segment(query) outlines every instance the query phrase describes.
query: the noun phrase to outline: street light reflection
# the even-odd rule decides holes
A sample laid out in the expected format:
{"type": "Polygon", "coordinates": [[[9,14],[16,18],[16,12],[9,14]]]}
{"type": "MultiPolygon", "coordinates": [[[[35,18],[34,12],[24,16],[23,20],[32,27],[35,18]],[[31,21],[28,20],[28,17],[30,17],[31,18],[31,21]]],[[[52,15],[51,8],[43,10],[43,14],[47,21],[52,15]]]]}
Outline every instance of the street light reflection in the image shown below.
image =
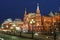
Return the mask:
{"type": "Polygon", "coordinates": [[[13,36],[10,38],[14,39],[17,38],[13,36]]]}
{"type": "Polygon", "coordinates": [[[0,38],[0,40],[5,40],[2,38],[0,38]]]}
{"type": "Polygon", "coordinates": [[[46,36],[47,39],[50,37],[46,36]]]}
{"type": "Polygon", "coordinates": [[[20,31],[20,27],[16,27],[15,26],[16,30],[20,31]]]}
{"type": "Polygon", "coordinates": [[[33,34],[36,36],[38,36],[38,33],[33,34]]]}
{"type": "Polygon", "coordinates": [[[14,23],[12,26],[16,26],[14,23]]]}

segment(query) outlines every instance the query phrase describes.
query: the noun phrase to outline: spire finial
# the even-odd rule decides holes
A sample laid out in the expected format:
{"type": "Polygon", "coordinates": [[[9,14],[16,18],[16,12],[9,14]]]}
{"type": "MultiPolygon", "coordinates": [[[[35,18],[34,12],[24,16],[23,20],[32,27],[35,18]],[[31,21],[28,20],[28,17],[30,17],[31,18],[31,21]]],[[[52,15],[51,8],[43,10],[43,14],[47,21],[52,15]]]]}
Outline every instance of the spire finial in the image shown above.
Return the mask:
{"type": "Polygon", "coordinates": [[[26,7],[25,10],[25,15],[27,12],[26,11],[26,7]]]}
{"type": "Polygon", "coordinates": [[[37,3],[37,10],[39,10],[39,3],[37,3]]]}
{"type": "Polygon", "coordinates": [[[27,15],[26,8],[25,9],[24,16],[26,16],[27,15]]]}

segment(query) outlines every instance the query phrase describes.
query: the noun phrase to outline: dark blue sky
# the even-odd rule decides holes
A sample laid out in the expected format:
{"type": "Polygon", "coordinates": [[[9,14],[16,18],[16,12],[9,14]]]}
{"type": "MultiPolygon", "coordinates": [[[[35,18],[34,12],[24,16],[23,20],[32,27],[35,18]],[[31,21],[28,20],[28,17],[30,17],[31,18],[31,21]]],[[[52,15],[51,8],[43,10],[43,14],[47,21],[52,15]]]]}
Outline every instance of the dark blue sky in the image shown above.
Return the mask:
{"type": "Polygon", "coordinates": [[[41,12],[42,15],[46,15],[51,11],[57,12],[59,7],[60,7],[60,0],[0,0],[0,23],[2,23],[5,19],[10,18],[14,19],[17,18],[22,18],[23,20],[24,10],[26,7],[27,12],[35,12],[36,10],[36,4],[39,3],[41,12]]]}

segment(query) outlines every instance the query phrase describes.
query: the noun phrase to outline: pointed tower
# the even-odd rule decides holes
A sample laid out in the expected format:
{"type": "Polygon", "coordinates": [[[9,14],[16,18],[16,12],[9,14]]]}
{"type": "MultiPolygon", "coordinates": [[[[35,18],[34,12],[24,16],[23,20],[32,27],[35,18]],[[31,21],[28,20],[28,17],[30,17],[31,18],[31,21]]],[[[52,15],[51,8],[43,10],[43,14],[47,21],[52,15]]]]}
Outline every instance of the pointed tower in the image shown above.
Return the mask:
{"type": "Polygon", "coordinates": [[[41,16],[39,7],[39,3],[37,3],[37,5],[36,16],[41,16]]]}
{"type": "Polygon", "coordinates": [[[23,27],[23,32],[27,32],[28,30],[28,24],[27,17],[28,19],[27,14],[26,8],[25,7],[24,19],[23,18],[24,22],[23,27]]]}
{"type": "Polygon", "coordinates": [[[26,24],[27,20],[27,16],[26,7],[25,10],[24,17],[23,21],[24,19],[24,24],[26,24]]]}
{"type": "Polygon", "coordinates": [[[41,31],[41,16],[39,8],[39,3],[37,3],[37,8],[35,18],[35,20],[36,24],[35,22],[36,28],[36,30],[39,31],[41,31]],[[38,29],[39,30],[37,30],[37,29],[38,29]]]}
{"type": "Polygon", "coordinates": [[[24,16],[25,18],[27,14],[26,9],[25,7],[25,11],[24,16]]]}

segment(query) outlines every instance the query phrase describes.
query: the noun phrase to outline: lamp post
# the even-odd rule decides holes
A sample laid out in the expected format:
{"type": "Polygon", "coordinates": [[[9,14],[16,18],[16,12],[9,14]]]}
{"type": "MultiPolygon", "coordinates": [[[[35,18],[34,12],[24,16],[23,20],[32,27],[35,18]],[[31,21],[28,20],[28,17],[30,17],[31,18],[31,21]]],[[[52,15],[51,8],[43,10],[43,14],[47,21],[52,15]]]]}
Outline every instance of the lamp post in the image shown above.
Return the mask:
{"type": "Polygon", "coordinates": [[[11,33],[12,34],[13,30],[12,32],[13,28],[14,27],[10,27],[11,33]]]}
{"type": "Polygon", "coordinates": [[[53,34],[54,40],[56,40],[56,35],[57,37],[56,32],[56,25],[57,21],[53,18],[55,18],[55,15],[52,19],[53,26],[52,24],[53,28],[53,34]]]}
{"type": "Polygon", "coordinates": [[[14,27],[16,28],[16,32],[17,30],[20,34],[20,38],[21,36],[21,31],[20,27],[14,27]]]}
{"type": "Polygon", "coordinates": [[[30,23],[32,26],[32,40],[33,38],[33,25],[35,22],[33,18],[32,20],[31,18],[30,23]]]}
{"type": "Polygon", "coordinates": [[[56,35],[57,37],[56,32],[56,26],[55,24],[54,33],[54,40],[56,40],[56,35]]]}
{"type": "Polygon", "coordinates": [[[11,26],[13,26],[13,31],[15,36],[15,32],[16,28],[15,30],[16,24],[15,23],[11,26]]]}

